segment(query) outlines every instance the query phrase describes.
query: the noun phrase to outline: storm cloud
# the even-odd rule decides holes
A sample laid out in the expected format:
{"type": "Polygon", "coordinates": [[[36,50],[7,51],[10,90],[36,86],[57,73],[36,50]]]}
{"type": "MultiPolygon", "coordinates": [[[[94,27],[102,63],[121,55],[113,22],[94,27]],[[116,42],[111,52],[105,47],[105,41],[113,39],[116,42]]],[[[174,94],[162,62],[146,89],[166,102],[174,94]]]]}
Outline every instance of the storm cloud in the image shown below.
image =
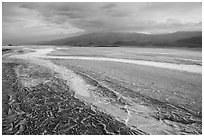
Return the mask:
{"type": "Polygon", "coordinates": [[[167,33],[177,31],[197,31],[202,29],[202,3],[130,3],[78,3],[70,3],[59,3],[3,3],[3,40],[12,42],[15,41],[36,41],[54,39],[72,36],[86,33],[99,32],[127,32],[160,33],[167,33]]]}

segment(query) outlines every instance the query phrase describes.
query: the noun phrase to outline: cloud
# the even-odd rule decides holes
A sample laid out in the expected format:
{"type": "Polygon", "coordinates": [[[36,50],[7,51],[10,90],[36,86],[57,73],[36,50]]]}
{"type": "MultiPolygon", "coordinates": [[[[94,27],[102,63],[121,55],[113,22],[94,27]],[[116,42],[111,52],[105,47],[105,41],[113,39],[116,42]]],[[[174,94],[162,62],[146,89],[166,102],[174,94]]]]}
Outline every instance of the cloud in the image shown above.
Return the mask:
{"type": "Polygon", "coordinates": [[[137,32],[160,33],[165,33],[175,31],[185,31],[201,30],[202,26],[201,22],[202,20],[202,6],[200,2],[194,3],[126,3],[81,3],[77,2],[77,3],[70,2],[64,3],[3,3],[3,37],[17,37],[20,39],[26,36],[31,38],[38,35],[41,36],[46,36],[46,38],[58,35],[59,37],[63,37],[76,34],[96,32],[105,32],[109,31],[116,32],[137,32]]]}
{"type": "Polygon", "coordinates": [[[100,8],[104,9],[111,9],[115,7],[116,7],[116,3],[112,3],[105,5],[100,8]]]}

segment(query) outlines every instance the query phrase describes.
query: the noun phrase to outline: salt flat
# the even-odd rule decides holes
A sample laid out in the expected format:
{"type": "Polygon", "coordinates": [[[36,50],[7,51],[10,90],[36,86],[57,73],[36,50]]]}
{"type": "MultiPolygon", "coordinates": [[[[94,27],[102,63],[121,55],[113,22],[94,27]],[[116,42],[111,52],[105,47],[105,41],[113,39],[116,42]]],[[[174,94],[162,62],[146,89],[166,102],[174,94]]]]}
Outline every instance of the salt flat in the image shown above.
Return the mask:
{"type": "MultiPolygon", "coordinates": [[[[99,110],[125,125],[125,127],[129,128],[140,134],[200,134],[201,130],[200,126],[201,122],[202,104],[202,64],[198,63],[200,59],[200,52],[191,50],[173,49],[119,48],[84,48],[64,47],[48,46],[32,47],[24,46],[26,47],[15,48],[7,54],[4,54],[4,60],[15,60],[22,61],[14,69],[18,79],[24,88],[32,88],[49,83],[49,79],[57,78],[69,87],[68,94],[74,92],[74,97],[85,103],[94,110],[99,110]],[[43,75],[39,74],[35,76],[36,73],[40,73],[40,68],[43,75]],[[22,64],[27,64],[24,70],[22,64]],[[46,79],[47,72],[50,78],[46,79]],[[30,73],[35,77],[29,77],[30,73]],[[182,131],[184,127],[186,132],[182,131]]],[[[109,125],[103,123],[106,134],[113,134],[105,128],[109,125]]],[[[56,91],[61,89],[60,85],[64,86],[58,82],[58,90],[55,86],[56,91]]],[[[58,106],[61,112],[63,109],[58,106]]],[[[48,98],[52,98],[50,95],[48,98]]],[[[14,100],[15,103],[15,95],[14,100]]]]}

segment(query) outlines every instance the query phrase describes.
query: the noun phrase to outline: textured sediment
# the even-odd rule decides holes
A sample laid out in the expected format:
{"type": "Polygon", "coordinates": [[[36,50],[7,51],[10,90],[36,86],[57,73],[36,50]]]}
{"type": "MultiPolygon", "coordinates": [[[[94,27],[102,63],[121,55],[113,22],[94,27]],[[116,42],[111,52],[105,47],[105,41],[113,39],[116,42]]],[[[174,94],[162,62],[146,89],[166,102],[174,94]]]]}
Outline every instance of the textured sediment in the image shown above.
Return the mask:
{"type": "MultiPolygon", "coordinates": [[[[123,85],[116,79],[109,77],[102,77],[93,71],[88,71],[74,66],[62,65],[54,60],[39,58],[52,51],[51,49],[43,50],[39,49],[34,52],[23,54],[16,54],[2,64],[3,98],[2,132],[3,133],[8,135],[17,134],[30,134],[34,135],[41,134],[107,134],[165,134],[202,134],[202,116],[200,111],[198,112],[193,111],[181,105],[174,104],[167,101],[162,101],[132,90],[123,85]]],[[[143,85],[139,85],[140,90],[146,89],[150,92],[160,92],[159,90],[143,85]]]]}

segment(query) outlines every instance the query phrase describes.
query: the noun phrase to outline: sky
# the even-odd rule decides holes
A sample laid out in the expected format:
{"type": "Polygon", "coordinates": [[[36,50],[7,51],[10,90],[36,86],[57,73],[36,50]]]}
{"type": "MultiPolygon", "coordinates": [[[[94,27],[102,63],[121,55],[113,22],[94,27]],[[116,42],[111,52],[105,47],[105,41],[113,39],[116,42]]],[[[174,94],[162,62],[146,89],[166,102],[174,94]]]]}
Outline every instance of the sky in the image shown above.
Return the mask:
{"type": "Polygon", "coordinates": [[[179,2],[169,3],[166,2],[162,3],[145,3],[137,2],[127,3],[123,2],[117,3],[109,3],[111,2],[103,3],[85,3],[79,2],[75,3],[71,2],[64,3],[60,2],[42,3],[19,3],[3,2],[2,7],[2,29],[3,43],[18,43],[29,42],[44,41],[69,37],[90,33],[99,32],[109,32],[132,33],[148,33],[146,34],[171,33],[177,31],[202,31],[202,3],[198,2],[178,3],[179,2]]]}

